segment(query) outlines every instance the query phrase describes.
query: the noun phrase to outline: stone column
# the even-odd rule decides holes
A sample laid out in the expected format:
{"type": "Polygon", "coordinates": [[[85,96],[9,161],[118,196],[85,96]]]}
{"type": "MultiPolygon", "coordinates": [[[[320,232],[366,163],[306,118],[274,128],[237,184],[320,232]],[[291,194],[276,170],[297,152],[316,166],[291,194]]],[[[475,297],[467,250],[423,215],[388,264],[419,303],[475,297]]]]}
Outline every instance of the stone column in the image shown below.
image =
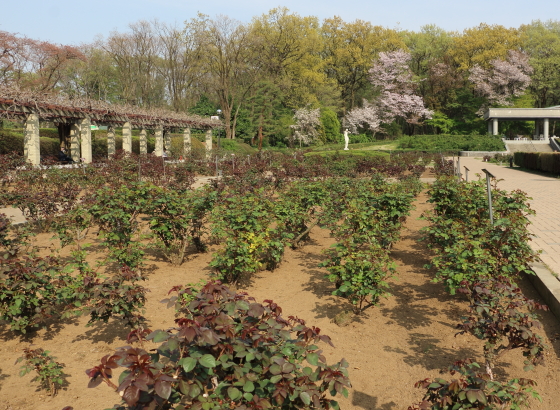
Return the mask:
{"type": "Polygon", "coordinates": [[[155,148],[154,152],[156,156],[160,156],[160,158],[163,154],[163,149],[164,145],[163,140],[163,128],[162,126],[158,126],[155,131],[155,148]]]}
{"type": "Polygon", "coordinates": [[[132,135],[131,124],[128,122],[123,123],[122,132],[123,149],[125,152],[130,153],[132,152],[132,135]]]}
{"type": "Polygon", "coordinates": [[[89,118],[81,119],[79,125],[80,127],[80,136],[81,154],[81,158],[84,158],[84,163],[88,164],[92,162],[92,152],[91,129],[91,122],[89,118]]]}
{"type": "Polygon", "coordinates": [[[73,161],[78,163],[80,160],[81,149],[80,148],[80,126],[75,123],[71,125],[70,132],[70,155],[73,161]]]}
{"type": "Polygon", "coordinates": [[[40,165],[40,146],[39,123],[39,116],[36,114],[31,114],[27,116],[25,123],[24,146],[24,152],[25,160],[33,165],[40,165]]]}
{"type": "Polygon", "coordinates": [[[547,118],[546,117],[543,121],[543,135],[545,140],[548,140],[549,136],[549,119],[547,118]]]}
{"type": "Polygon", "coordinates": [[[115,143],[115,133],[114,129],[112,125],[108,125],[107,140],[107,146],[108,156],[114,155],[116,150],[115,143]]]}
{"type": "Polygon", "coordinates": [[[140,149],[140,154],[147,154],[147,133],[145,128],[142,128],[140,131],[139,137],[140,149]]]}
{"type": "Polygon", "coordinates": [[[206,152],[206,158],[210,158],[212,149],[212,130],[210,129],[209,128],[206,132],[205,140],[206,152]]]}
{"type": "Polygon", "coordinates": [[[490,119],[487,123],[488,129],[488,135],[492,135],[492,127],[493,125],[491,120],[490,119]]]}
{"type": "Polygon", "coordinates": [[[191,129],[189,128],[185,128],[183,132],[184,153],[184,155],[189,155],[191,152],[192,147],[191,142],[191,129]]]}
{"type": "Polygon", "coordinates": [[[492,121],[493,130],[492,135],[498,135],[499,131],[498,130],[498,119],[496,118],[495,117],[492,121]]]}

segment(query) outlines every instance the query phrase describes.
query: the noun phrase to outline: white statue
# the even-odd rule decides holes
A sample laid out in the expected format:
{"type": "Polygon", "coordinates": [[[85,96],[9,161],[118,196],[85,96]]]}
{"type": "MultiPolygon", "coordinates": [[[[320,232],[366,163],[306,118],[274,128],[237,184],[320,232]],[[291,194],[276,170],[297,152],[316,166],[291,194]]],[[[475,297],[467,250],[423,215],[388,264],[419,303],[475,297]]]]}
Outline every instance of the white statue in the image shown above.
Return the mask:
{"type": "Polygon", "coordinates": [[[349,150],[348,146],[349,142],[348,129],[345,129],[344,133],[344,137],[345,145],[344,150],[349,150]]]}

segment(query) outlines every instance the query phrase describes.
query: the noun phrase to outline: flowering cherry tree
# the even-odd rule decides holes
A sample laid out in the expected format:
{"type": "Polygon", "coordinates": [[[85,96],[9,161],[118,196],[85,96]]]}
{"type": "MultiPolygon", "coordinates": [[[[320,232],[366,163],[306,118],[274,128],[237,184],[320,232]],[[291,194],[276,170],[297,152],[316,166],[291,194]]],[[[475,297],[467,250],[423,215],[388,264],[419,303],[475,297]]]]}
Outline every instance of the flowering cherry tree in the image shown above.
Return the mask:
{"type": "Polygon", "coordinates": [[[403,118],[409,123],[420,123],[421,119],[431,117],[432,111],[426,108],[421,97],[414,94],[416,83],[408,64],[411,58],[410,54],[402,50],[379,53],[379,59],[370,70],[370,80],[379,92],[379,96],[373,101],[364,100],[362,107],[351,110],[345,118],[354,132],[359,128],[367,127],[375,133],[382,130],[380,125],[393,122],[398,117],[403,118]]]}
{"type": "Polygon", "coordinates": [[[487,99],[487,103],[480,108],[479,115],[490,105],[496,105],[511,106],[513,97],[522,95],[531,82],[530,75],[534,70],[529,64],[529,56],[521,51],[510,50],[506,60],[495,59],[491,61],[491,68],[485,69],[476,64],[470,71],[469,81],[473,83],[476,92],[487,99]]]}
{"type": "Polygon", "coordinates": [[[296,123],[290,127],[294,130],[293,140],[299,140],[300,146],[303,144],[308,144],[315,140],[319,135],[319,128],[321,124],[320,117],[320,109],[301,108],[295,111],[294,119],[296,123]]]}

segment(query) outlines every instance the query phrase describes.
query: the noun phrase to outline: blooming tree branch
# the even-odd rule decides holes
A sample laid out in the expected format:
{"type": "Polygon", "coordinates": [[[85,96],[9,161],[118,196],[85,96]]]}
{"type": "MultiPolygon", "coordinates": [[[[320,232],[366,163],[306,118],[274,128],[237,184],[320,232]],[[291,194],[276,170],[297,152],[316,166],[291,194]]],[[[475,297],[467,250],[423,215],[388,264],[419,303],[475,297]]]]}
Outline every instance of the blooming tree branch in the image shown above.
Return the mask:
{"type": "Polygon", "coordinates": [[[320,109],[301,108],[295,111],[294,118],[296,124],[290,126],[294,131],[294,139],[299,140],[300,144],[309,144],[315,140],[319,135],[319,126],[321,125],[320,116],[320,109]]]}
{"type": "Polygon", "coordinates": [[[485,69],[476,64],[470,71],[469,81],[473,82],[476,93],[486,98],[488,102],[480,108],[478,113],[482,114],[489,105],[494,105],[511,106],[513,98],[522,95],[531,82],[530,75],[534,70],[529,64],[529,56],[521,51],[509,50],[506,61],[497,59],[491,61],[491,69],[485,69]]]}
{"type": "Polygon", "coordinates": [[[354,132],[359,128],[368,128],[375,133],[382,130],[380,125],[393,122],[398,117],[403,118],[409,123],[420,123],[422,118],[431,118],[433,112],[425,107],[423,99],[419,96],[414,94],[417,83],[408,64],[411,58],[410,54],[402,50],[391,52],[379,53],[379,59],[370,70],[370,81],[379,92],[379,96],[373,101],[364,100],[362,107],[351,110],[345,118],[354,132]]]}

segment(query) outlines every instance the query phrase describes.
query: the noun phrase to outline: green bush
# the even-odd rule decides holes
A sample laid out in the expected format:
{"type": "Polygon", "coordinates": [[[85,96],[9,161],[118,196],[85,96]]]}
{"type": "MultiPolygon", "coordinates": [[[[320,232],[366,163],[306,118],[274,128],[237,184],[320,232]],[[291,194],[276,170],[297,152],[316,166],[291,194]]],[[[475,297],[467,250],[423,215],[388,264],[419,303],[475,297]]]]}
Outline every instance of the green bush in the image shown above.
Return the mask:
{"type": "Polygon", "coordinates": [[[42,128],[39,130],[40,136],[41,137],[45,137],[55,139],[59,139],[58,129],[54,128],[42,128]]]}
{"type": "MultiPolygon", "coordinates": [[[[24,151],[24,138],[22,134],[0,129],[0,154],[8,154],[16,151],[18,154],[23,155],[24,151]]],[[[56,156],[60,148],[60,143],[58,138],[54,139],[52,138],[40,137],[40,144],[41,156],[56,156]]]]}
{"type": "Polygon", "coordinates": [[[560,153],[534,153],[516,152],[514,155],[514,163],[518,166],[528,169],[556,174],[560,174],[560,153]]]}
{"type": "Polygon", "coordinates": [[[350,134],[349,137],[349,143],[351,144],[364,143],[375,142],[375,138],[373,136],[369,136],[366,134],[360,134],[356,135],[350,134]]]}
{"type": "Polygon", "coordinates": [[[505,147],[501,138],[497,136],[477,135],[445,135],[426,135],[404,136],[399,139],[399,148],[404,149],[414,149],[424,151],[431,151],[435,150],[450,151],[505,151],[505,147]]]}
{"type": "Polygon", "coordinates": [[[321,109],[321,114],[320,119],[323,126],[324,131],[325,135],[326,143],[334,143],[341,142],[341,136],[340,129],[341,125],[339,121],[335,112],[327,108],[321,109]]]}

